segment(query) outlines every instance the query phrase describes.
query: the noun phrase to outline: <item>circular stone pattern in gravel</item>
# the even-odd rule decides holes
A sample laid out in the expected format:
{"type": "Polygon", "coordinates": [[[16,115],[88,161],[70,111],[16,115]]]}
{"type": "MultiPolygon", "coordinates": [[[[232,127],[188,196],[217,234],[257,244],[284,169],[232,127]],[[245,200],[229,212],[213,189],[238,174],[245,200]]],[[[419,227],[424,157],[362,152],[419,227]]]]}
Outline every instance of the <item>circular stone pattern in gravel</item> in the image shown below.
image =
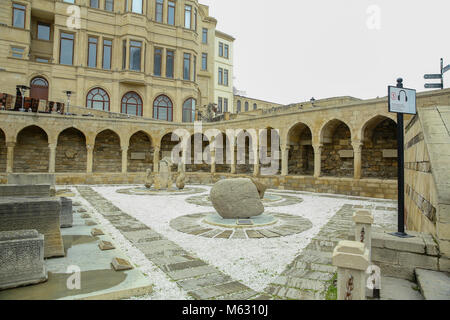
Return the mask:
{"type": "Polygon", "coordinates": [[[233,227],[230,221],[223,219],[225,227],[219,227],[208,223],[204,220],[210,220],[215,221],[217,213],[213,213],[201,213],[182,216],[171,220],[170,226],[177,231],[191,235],[207,238],[224,239],[250,239],[277,238],[301,233],[310,229],[313,225],[311,221],[303,217],[280,213],[264,213],[263,221],[270,220],[275,222],[264,227],[252,226],[242,226],[238,224],[236,219],[233,227]]]}
{"type": "Polygon", "coordinates": [[[202,188],[196,187],[187,187],[181,190],[177,188],[170,190],[165,189],[163,190],[157,190],[153,188],[149,189],[142,187],[136,187],[134,188],[119,189],[115,191],[118,193],[130,195],[156,196],[161,196],[182,195],[186,195],[202,193],[208,190],[202,188]]]}
{"type": "MultiPolygon", "coordinates": [[[[262,200],[264,207],[279,207],[292,205],[297,204],[303,202],[303,199],[298,197],[280,194],[266,193],[264,198],[262,200]]],[[[212,207],[212,205],[209,194],[202,194],[204,195],[199,195],[188,198],[186,202],[197,205],[202,206],[207,206],[212,207]]]]}

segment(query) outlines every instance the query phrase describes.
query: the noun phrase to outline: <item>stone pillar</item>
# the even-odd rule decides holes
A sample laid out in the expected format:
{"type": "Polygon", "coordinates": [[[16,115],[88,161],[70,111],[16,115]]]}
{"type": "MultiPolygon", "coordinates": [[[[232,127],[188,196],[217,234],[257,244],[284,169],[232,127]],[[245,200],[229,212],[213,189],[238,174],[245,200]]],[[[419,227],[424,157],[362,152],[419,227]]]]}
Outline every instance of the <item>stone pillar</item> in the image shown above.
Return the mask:
{"type": "Polygon", "coordinates": [[[159,171],[160,152],[160,147],[159,145],[155,145],[154,147],[153,164],[153,171],[154,173],[158,173],[159,171]]]}
{"type": "Polygon", "coordinates": [[[128,169],[128,144],[127,146],[123,146],[121,147],[122,159],[122,173],[125,174],[127,173],[128,169]]]}
{"type": "Polygon", "coordinates": [[[211,174],[215,174],[216,172],[216,150],[214,149],[210,151],[211,155],[211,174]]]}
{"type": "Polygon", "coordinates": [[[341,241],[335,248],[333,253],[332,260],[333,265],[337,267],[337,282],[338,300],[366,300],[366,271],[369,265],[369,254],[363,243],[354,241],[341,241]]]}
{"type": "Polygon", "coordinates": [[[49,173],[55,173],[56,157],[56,144],[49,144],[50,153],[49,154],[49,173]]]}
{"type": "Polygon", "coordinates": [[[88,144],[86,145],[87,153],[87,173],[92,173],[93,171],[93,154],[94,146],[90,144],[88,144]]]}
{"type": "Polygon", "coordinates": [[[14,152],[15,142],[7,142],[6,144],[7,148],[7,152],[6,167],[6,172],[8,173],[12,173],[13,171],[14,152]]]}
{"type": "Polygon", "coordinates": [[[257,146],[255,150],[254,148],[254,157],[255,157],[254,161],[254,165],[253,176],[258,177],[260,173],[260,169],[259,154],[259,150],[257,146]]]}
{"type": "Polygon", "coordinates": [[[232,174],[236,174],[236,151],[235,146],[233,143],[230,148],[231,149],[230,156],[231,154],[230,169],[231,169],[230,173],[232,174]]]}
{"type": "Polygon", "coordinates": [[[352,143],[352,144],[354,152],[354,179],[361,179],[361,168],[362,148],[363,144],[359,141],[355,142],[352,143]]]}
{"type": "Polygon", "coordinates": [[[321,173],[321,154],[323,147],[323,145],[313,145],[314,151],[314,177],[316,178],[320,177],[321,173]]]}
{"type": "Polygon", "coordinates": [[[283,176],[287,176],[288,174],[288,162],[290,146],[286,145],[285,145],[281,147],[282,157],[282,162],[281,175],[283,176]]]}
{"type": "Polygon", "coordinates": [[[365,247],[369,250],[369,262],[371,262],[371,227],[374,220],[373,216],[370,211],[364,210],[357,210],[353,215],[353,220],[355,223],[355,241],[360,241],[358,242],[364,243],[365,247]]]}

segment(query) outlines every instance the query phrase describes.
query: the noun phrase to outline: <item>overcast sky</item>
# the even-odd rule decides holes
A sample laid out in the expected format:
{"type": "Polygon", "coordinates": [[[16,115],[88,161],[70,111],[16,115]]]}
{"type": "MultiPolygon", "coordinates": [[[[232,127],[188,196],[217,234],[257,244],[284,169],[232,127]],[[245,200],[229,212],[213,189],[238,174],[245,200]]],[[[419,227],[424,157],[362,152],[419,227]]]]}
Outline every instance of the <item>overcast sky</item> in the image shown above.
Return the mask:
{"type": "MultiPolygon", "coordinates": [[[[387,96],[387,86],[395,83],[396,77],[403,76],[405,87],[424,91],[424,73],[440,73],[440,57],[444,58],[444,65],[450,64],[450,0],[275,0],[198,0],[203,4],[210,5],[210,15],[218,19],[218,29],[235,37],[234,64],[235,86],[251,97],[285,104],[309,100],[313,96],[317,99],[348,95],[363,99],[387,96]]],[[[446,88],[450,87],[450,71],[444,76],[446,88]]]]}

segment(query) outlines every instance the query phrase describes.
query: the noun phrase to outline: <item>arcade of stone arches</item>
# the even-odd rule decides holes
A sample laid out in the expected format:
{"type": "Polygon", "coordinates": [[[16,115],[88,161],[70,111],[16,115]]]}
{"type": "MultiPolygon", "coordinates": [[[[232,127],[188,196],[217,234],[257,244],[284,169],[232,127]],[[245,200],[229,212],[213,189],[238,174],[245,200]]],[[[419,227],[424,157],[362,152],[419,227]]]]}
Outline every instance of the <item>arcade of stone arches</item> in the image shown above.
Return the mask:
{"type": "MultiPolygon", "coordinates": [[[[74,126],[58,129],[38,124],[34,124],[11,130],[0,129],[0,172],[94,173],[98,172],[111,173],[144,172],[149,168],[157,172],[157,166],[153,165],[169,155],[178,142],[172,140],[172,130],[161,134],[144,129],[137,129],[131,133],[127,130],[120,131],[120,126],[113,126],[95,132],[89,131],[87,123],[86,129],[74,126]]],[[[268,158],[278,151],[281,156],[279,168],[275,175],[292,176],[326,176],[335,177],[392,179],[397,175],[397,156],[396,123],[392,119],[378,114],[356,129],[339,119],[331,119],[318,128],[299,122],[280,133],[281,143],[277,150],[271,147],[271,136],[267,137],[267,151],[268,158]],[[360,139],[356,140],[353,136],[360,131],[360,139]]],[[[211,148],[212,161],[186,165],[186,172],[204,172],[259,175],[264,165],[252,160],[259,150],[258,143],[253,143],[251,136],[242,131],[245,136],[245,165],[238,159],[238,147],[236,141],[223,140],[223,149],[211,148]],[[213,160],[220,155],[224,157],[224,163],[217,163],[213,160]],[[234,153],[223,151],[234,149],[234,153]]],[[[209,147],[210,142],[206,136],[202,135],[202,152],[209,147]]],[[[190,139],[192,144],[190,155],[193,160],[197,155],[194,149],[194,139],[190,139]]]]}

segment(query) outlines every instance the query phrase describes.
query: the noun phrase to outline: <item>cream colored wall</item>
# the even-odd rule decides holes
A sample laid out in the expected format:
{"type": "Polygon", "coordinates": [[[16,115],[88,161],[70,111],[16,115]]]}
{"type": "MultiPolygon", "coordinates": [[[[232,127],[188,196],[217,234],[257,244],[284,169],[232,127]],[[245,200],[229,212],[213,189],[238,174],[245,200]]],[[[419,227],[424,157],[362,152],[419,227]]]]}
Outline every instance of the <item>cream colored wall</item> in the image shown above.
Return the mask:
{"type": "MultiPolygon", "coordinates": [[[[27,5],[27,28],[23,30],[11,27],[12,14],[11,1],[1,1],[0,21],[7,26],[0,26],[0,67],[7,69],[0,79],[0,91],[15,94],[15,85],[20,84],[29,85],[31,79],[38,75],[46,78],[49,83],[49,101],[66,102],[65,90],[76,91],[71,100],[71,104],[85,107],[87,92],[94,87],[100,87],[109,93],[110,99],[110,112],[121,112],[121,97],[128,91],[136,91],[143,100],[143,116],[150,119],[153,115],[153,102],[158,95],[165,94],[170,98],[174,106],[174,122],[182,121],[182,103],[189,98],[195,98],[198,106],[214,100],[213,83],[213,67],[200,75],[201,53],[206,50],[212,58],[214,47],[213,35],[208,45],[201,44],[201,30],[205,25],[214,36],[216,20],[208,16],[208,7],[199,5],[197,1],[178,0],[176,10],[176,27],[155,22],[155,1],[144,1],[144,11],[147,15],[136,14],[130,12],[124,13],[124,0],[115,0],[114,12],[86,7],[87,1],[76,0],[76,4],[81,7],[81,30],[69,30],[66,24],[68,16],[67,9],[71,4],[46,0],[18,1],[27,5]],[[122,40],[133,40],[142,41],[143,45],[141,56],[141,73],[122,69],[122,40]],[[36,28],[36,19],[31,19],[31,8],[39,8],[39,14],[54,22],[52,28],[53,42],[43,44],[32,39],[36,28]],[[75,33],[74,52],[74,66],[59,65],[59,36],[62,31],[75,33]],[[189,4],[198,9],[198,24],[197,31],[184,28],[184,4],[189,4]],[[97,68],[87,68],[88,36],[98,36],[97,68]],[[113,40],[111,70],[102,70],[103,39],[113,40]],[[162,68],[162,77],[153,76],[153,53],[156,46],[164,49],[162,68]],[[175,50],[174,79],[165,78],[166,53],[168,49],[175,50]],[[40,63],[30,60],[27,55],[31,45],[35,56],[45,51],[50,51],[54,61],[50,63],[40,63]],[[191,53],[191,81],[182,80],[183,53],[191,53]],[[20,45],[26,48],[25,59],[11,58],[11,45],[20,45]],[[193,56],[197,56],[197,81],[193,82],[193,56]],[[31,20],[35,26],[30,30],[31,20]]],[[[164,3],[164,22],[167,18],[167,0],[164,3]]],[[[129,64],[129,47],[127,53],[127,69],[129,64]]],[[[104,0],[100,0],[100,8],[104,8],[104,0]]]]}
{"type": "Polygon", "coordinates": [[[234,102],[233,87],[233,80],[234,74],[233,67],[234,63],[233,59],[234,51],[233,41],[225,37],[221,36],[221,34],[216,32],[215,41],[215,49],[214,58],[215,62],[214,69],[214,83],[215,87],[214,96],[214,103],[218,104],[218,98],[220,97],[228,99],[228,112],[235,112],[234,102]],[[228,70],[228,86],[222,85],[219,84],[219,68],[228,70]],[[229,59],[224,58],[219,56],[219,42],[229,46],[229,59]]]}

